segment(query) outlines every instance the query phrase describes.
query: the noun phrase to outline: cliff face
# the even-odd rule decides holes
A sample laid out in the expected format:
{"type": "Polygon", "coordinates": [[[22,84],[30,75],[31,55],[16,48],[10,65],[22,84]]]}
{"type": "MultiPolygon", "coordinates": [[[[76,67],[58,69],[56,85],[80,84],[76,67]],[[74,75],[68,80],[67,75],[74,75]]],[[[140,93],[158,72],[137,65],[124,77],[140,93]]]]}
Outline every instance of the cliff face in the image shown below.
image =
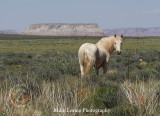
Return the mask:
{"type": "Polygon", "coordinates": [[[23,33],[22,31],[22,34],[31,35],[40,35],[57,36],[104,36],[104,32],[99,28],[97,24],[34,24],[30,25],[23,33]]]}
{"type": "Polygon", "coordinates": [[[144,36],[160,36],[160,27],[155,27],[151,28],[129,28],[115,29],[108,29],[104,30],[105,35],[108,36],[116,34],[119,35],[123,34],[125,36],[135,36],[139,37],[144,36]]]}
{"type": "Polygon", "coordinates": [[[0,34],[17,34],[19,33],[15,30],[0,30],[0,34]]]}

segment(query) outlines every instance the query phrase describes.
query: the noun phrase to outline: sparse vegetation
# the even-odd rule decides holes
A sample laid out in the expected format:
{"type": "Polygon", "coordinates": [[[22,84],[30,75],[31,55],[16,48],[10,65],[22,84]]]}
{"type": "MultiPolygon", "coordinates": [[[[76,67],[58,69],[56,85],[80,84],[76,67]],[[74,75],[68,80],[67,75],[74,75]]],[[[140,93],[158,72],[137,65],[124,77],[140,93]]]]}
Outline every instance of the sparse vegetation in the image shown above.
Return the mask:
{"type": "Polygon", "coordinates": [[[120,116],[149,115],[158,115],[160,111],[159,107],[160,103],[160,76],[159,72],[160,68],[160,37],[132,38],[126,37],[123,42],[122,55],[117,56],[114,52],[111,57],[108,73],[105,75],[96,76],[95,69],[91,71],[90,75],[85,78],[80,78],[80,73],[77,52],[81,44],[87,42],[95,43],[102,37],[56,37],[15,35],[0,35],[0,115],[7,116],[11,115],[20,116],[53,116],[63,115],[61,114],[69,115],[84,116],[82,115],[91,116],[98,114],[96,113],[89,113],[85,112],[77,113],[55,113],[54,109],[81,109],[85,108],[90,109],[109,109],[109,113],[101,113],[98,115],[120,116]],[[129,76],[128,73],[128,63],[129,51],[130,53],[129,76]]]}

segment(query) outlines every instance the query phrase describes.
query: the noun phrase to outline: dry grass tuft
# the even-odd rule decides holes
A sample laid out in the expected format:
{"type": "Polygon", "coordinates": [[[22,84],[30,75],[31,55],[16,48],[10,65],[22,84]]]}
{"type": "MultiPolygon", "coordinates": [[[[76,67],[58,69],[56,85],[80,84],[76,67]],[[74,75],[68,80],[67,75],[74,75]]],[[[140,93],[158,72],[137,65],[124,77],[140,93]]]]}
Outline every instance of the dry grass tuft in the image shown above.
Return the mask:
{"type": "Polygon", "coordinates": [[[138,81],[135,83],[133,83],[127,80],[128,81],[126,81],[122,84],[122,88],[124,91],[127,98],[130,103],[130,104],[134,105],[139,108],[139,113],[144,113],[140,111],[145,111],[147,115],[148,114],[153,115],[154,113],[154,116],[157,112],[157,110],[160,106],[158,98],[157,92],[160,88],[160,81],[149,80],[147,83],[142,81],[138,81]]]}

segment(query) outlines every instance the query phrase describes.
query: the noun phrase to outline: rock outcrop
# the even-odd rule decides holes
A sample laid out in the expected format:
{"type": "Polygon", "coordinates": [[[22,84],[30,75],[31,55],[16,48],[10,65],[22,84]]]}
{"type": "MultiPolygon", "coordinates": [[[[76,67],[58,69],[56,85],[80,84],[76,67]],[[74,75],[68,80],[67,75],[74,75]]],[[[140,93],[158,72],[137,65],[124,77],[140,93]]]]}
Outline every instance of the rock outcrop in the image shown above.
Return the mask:
{"type": "Polygon", "coordinates": [[[54,24],[33,24],[28,27],[23,33],[22,31],[22,34],[31,35],[39,35],[56,36],[104,36],[104,32],[99,28],[97,24],[56,24],[52,23],[54,24]]]}
{"type": "Polygon", "coordinates": [[[106,36],[115,35],[113,34],[121,35],[122,34],[126,36],[133,36],[137,37],[150,36],[160,36],[160,27],[154,27],[150,28],[128,28],[114,29],[105,29],[104,32],[106,36]]]}
{"type": "Polygon", "coordinates": [[[0,34],[17,34],[19,33],[15,30],[0,30],[0,34]]]}

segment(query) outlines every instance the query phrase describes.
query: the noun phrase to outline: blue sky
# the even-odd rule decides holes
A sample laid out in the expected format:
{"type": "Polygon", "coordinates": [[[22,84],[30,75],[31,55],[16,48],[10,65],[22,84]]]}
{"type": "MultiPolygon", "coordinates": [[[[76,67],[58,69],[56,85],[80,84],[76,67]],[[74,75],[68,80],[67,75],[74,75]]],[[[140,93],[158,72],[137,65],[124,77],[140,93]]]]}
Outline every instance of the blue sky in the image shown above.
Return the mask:
{"type": "Polygon", "coordinates": [[[31,24],[44,23],[96,23],[103,29],[119,28],[138,27],[160,27],[160,0],[0,0],[0,30],[10,29],[14,29],[20,32],[24,30],[25,28],[31,24]]]}

